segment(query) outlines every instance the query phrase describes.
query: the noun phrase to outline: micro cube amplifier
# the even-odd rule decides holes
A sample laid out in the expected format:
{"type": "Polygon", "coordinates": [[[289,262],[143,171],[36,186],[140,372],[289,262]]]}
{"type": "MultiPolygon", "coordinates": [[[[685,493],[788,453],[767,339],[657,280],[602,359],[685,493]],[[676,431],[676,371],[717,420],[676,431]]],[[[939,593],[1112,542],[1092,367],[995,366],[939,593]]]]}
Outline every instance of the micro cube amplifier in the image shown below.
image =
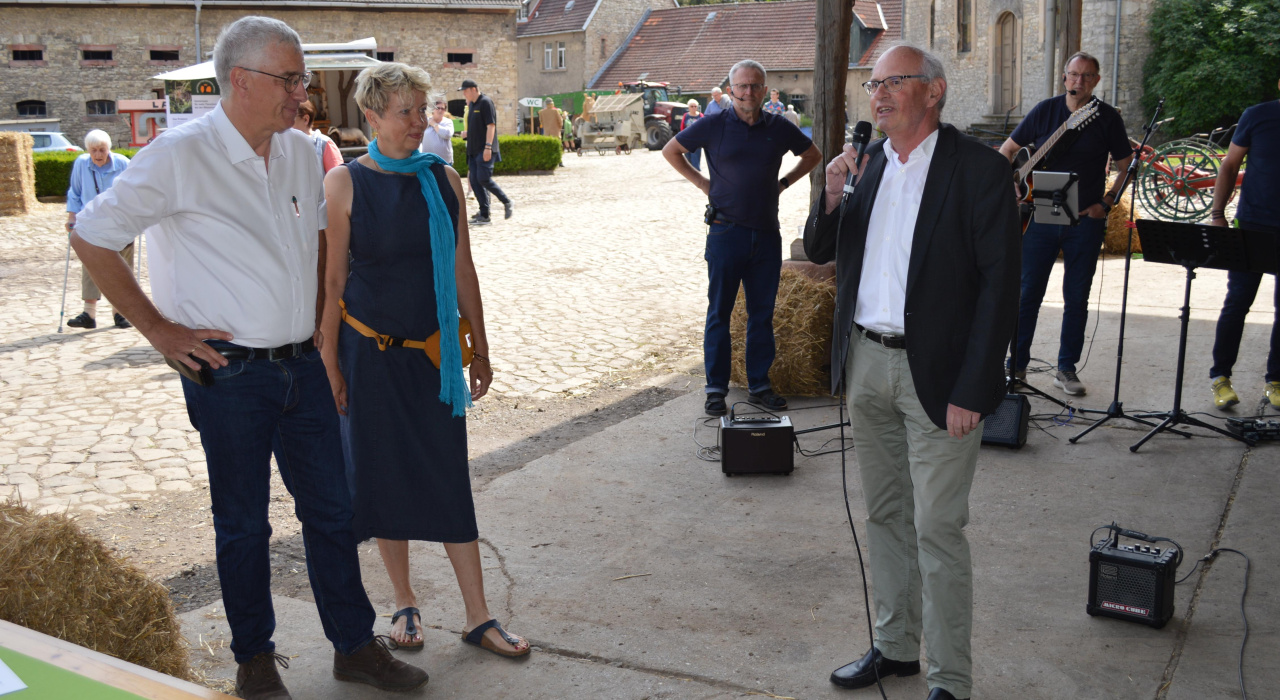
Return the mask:
{"type": "Polygon", "coordinates": [[[720,428],[720,454],[723,473],[729,476],[748,474],[790,474],[794,468],[794,430],[789,417],[759,416],[754,415],[745,417],[722,417],[720,428]]]}
{"type": "Polygon", "coordinates": [[[1145,624],[1157,629],[1162,627],[1173,617],[1173,600],[1177,567],[1181,560],[1181,552],[1175,547],[1155,547],[1144,545],[1119,545],[1119,535],[1151,542],[1156,540],[1141,533],[1116,528],[1107,538],[1097,542],[1089,553],[1090,575],[1087,611],[1089,615],[1110,617],[1145,624]]]}

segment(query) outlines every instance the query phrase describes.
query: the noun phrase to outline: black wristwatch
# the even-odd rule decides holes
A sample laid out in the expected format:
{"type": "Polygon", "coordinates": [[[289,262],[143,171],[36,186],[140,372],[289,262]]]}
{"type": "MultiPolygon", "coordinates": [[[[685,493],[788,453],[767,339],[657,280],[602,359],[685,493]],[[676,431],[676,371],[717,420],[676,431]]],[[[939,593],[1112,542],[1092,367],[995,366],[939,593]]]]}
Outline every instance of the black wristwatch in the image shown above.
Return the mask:
{"type": "Polygon", "coordinates": [[[779,179],[779,183],[782,185],[784,189],[788,188],[791,184],[786,176],[784,176],[779,179]]]}

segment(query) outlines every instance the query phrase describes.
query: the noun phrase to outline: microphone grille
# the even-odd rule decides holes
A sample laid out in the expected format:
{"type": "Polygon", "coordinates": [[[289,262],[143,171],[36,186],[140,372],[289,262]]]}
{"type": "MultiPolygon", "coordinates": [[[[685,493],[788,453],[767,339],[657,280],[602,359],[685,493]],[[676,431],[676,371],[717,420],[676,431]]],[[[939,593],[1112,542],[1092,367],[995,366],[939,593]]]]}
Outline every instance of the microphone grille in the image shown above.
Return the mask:
{"type": "Polygon", "coordinates": [[[872,126],[870,122],[866,121],[858,121],[854,127],[853,140],[854,144],[865,143],[869,143],[872,133],[872,126]]]}

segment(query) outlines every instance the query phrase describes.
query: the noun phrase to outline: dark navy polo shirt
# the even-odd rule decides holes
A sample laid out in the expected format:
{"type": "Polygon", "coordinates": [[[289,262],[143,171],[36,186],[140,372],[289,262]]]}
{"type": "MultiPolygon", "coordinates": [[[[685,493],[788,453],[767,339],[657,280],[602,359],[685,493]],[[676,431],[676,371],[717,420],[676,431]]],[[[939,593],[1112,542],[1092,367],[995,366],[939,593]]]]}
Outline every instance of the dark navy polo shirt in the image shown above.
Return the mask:
{"type": "MultiPolygon", "coordinates": [[[[1036,169],[1053,172],[1075,172],[1079,175],[1078,206],[1082,210],[1102,201],[1106,184],[1108,155],[1117,160],[1132,154],[1122,118],[1112,106],[1099,102],[1099,110],[1094,119],[1079,130],[1073,142],[1070,133],[1064,134],[1050,154],[1036,169]]],[[[1010,136],[1017,145],[1030,147],[1032,152],[1069,118],[1072,111],[1066,106],[1066,94],[1040,101],[1026,116],[1010,136]]]]}
{"type": "Polygon", "coordinates": [[[675,136],[678,142],[691,152],[701,148],[707,151],[710,174],[710,201],[719,211],[718,218],[747,227],[762,230],[779,231],[778,210],[779,193],[778,184],[783,156],[788,151],[798,156],[810,148],[813,141],[784,117],[766,113],[750,127],[738,117],[735,109],[730,109],[702,118],[675,136]]]}
{"type": "Polygon", "coordinates": [[[1236,217],[1240,220],[1270,226],[1280,225],[1280,169],[1280,101],[1273,100],[1246,109],[1240,119],[1231,143],[1249,149],[1236,217]]]}

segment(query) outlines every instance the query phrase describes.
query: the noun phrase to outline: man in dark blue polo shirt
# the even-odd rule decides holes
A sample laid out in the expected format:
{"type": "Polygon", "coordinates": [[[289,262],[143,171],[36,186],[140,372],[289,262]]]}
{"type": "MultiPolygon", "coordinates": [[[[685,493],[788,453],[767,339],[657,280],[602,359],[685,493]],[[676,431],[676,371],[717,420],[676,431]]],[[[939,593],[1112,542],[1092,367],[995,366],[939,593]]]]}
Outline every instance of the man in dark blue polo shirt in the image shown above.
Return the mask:
{"type": "MultiPolygon", "coordinates": [[[[1109,156],[1123,172],[1133,155],[1123,121],[1113,106],[1099,102],[1096,118],[1079,130],[1065,133],[1038,170],[1077,173],[1078,179],[1079,225],[1072,226],[1031,223],[1025,231],[1022,246],[1023,261],[1016,355],[1011,360],[1011,369],[1016,377],[1024,380],[1040,306],[1060,249],[1063,255],[1064,267],[1062,295],[1064,303],[1055,385],[1071,396],[1083,395],[1087,389],[1075,374],[1083,349],[1090,289],[1105,234],[1107,216],[1115,201],[1119,178],[1105,195],[1109,156]]],[[[1062,81],[1068,93],[1045,99],[1032,108],[999,150],[1012,161],[1022,146],[1039,147],[1075,112],[1093,100],[1093,90],[1101,79],[1097,58],[1079,51],[1067,61],[1062,81]]]]}
{"type": "MultiPolygon", "coordinates": [[[[1228,226],[1224,209],[1234,193],[1237,176],[1244,160],[1248,155],[1248,168],[1243,182],[1235,220],[1239,228],[1280,234],[1280,129],[1280,100],[1273,100],[1247,108],[1241,117],[1217,177],[1211,214],[1211,223],[1216,226],[1228,226]]],[[[1230,382],[1244,328],[1245,317],[1254,301],[1263,277],[1260,273],[1230,271],[1228,275],[1227,295],[1217,324],[1212,367],[1210,371],[1215,404],[1219,409],[1228,408],[1240,401],[1230,382]]],[[[1273,408],[1280,410],[1280,320],[1280,282],[1275,286],[1273,304],[1276,311],[1270,335],[1270,345],[1264,380],[1264,394],[1273,408]]]]}
{"type": "Polygon", "coordinates": [[[733,109],[706,116],[668,142],[662,153],[675,170],[708,195],[713,212],[704,255],[709,267],[709,302],[704,335],[704,356],[706,379],[706,414],[716,416],[725,414],[731,363],[730,318],[740,284],[744,288],[747,312],[746,357],[749,402],[774,411],[787,408],[786,400],[771,389],[769,372],[775,356],[773,317],[781,267],[781,243],[778,209],[779,193],[804,178],[822,159],[820,151],[798,128],[781,116],[763,113],[762,104],[767,93],[765,69],[758,62],[747,60],[735,64],[728,75],[733,109]],[[709,179],[693,168],[683,155],[701,148],[708,152],[709,179]],[[779,179],[783,156],[788,151],[802,159],[789,173],[779,179]]]}

